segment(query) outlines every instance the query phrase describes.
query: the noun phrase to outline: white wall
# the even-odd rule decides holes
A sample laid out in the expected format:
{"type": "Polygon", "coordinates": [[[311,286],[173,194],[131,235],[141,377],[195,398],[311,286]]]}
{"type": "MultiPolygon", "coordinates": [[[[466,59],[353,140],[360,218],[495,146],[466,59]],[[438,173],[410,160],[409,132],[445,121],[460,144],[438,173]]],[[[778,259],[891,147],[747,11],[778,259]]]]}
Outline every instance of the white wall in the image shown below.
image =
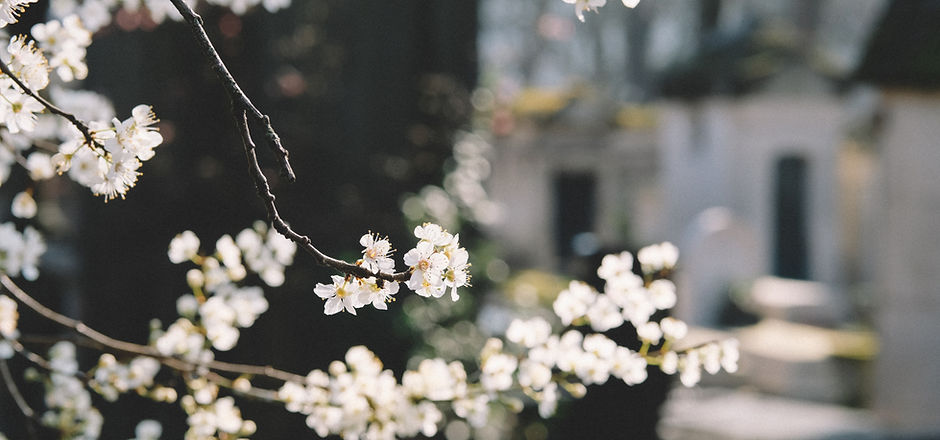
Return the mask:
{"type": "Polygon", "coordinates": [[[895,424],[903,431],[940,433],[940,332],[940,144],[940,96],[889,94],[886,98],[886,127],[880,146],[879,206],[874,218],[876,273],[876,322],[881,341],[881,352],[876,363],[874,386],[874,408],[889,422],[895,424]]]}

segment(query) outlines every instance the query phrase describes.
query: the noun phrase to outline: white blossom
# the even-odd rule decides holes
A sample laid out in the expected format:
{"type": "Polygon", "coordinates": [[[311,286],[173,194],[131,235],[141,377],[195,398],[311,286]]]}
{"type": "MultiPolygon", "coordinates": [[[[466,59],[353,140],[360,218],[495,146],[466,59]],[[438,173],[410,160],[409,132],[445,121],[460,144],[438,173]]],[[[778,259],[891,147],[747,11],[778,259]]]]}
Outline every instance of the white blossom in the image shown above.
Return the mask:
{"type": "Polygon", "coordinates": [[[739,341],[735,339],[727,339],[720,342],[721,354],[720,363],[725,370],[730,373],[735,373],[738,369],[738,361],[740,356],[739,349],[739,341]]]}
{"type": "Polygon", "coordinates": [[[158,440],[162,434],[162,426],[158,421],[150,419],[146,419],[139,422],[135,428],[135,438],[131,440],[158,440]]]}
{"type": "Polygon", "coordinates": [[[595,297],[595,301],[590,305],[586,313],[589,322],[594,331],[603,332],[620,326],[625,322],[620,308],[605,294],[600,294],[595,297]]]}
{"type": "Polygon", "coordinates": [[[613,357],[612,374],[621,379],[628,385],[633,385],[641,383],[645,381],[647,377],[647,362],[645,358],[625,347],[617,347],[613,357]]]}
{"type": "Polygon", "coordinates": [[[358,303],[363,304],[372,304],[374,308],[381,310],[387,310],[387,304],[395,300],[394,295],[400,290],[400,286],[398,282],[383,282],[381,287],[374,277],[364,279],[359,279],[358,282],[360,284],[359,291],[359,296],[358,303]]]}
{"type": "Polygon", "coordinates": [[[721,370],[721,347],[716,343],[712,342],[701,347],[696,350],[702,363],[704,370],[710,374],[715,374],[721,370]]]}
{"type": "Polygon", "coordinates": [[[490,392],[508,390],[512,385],[513,381],[512,376],[516,369],[518,362],[516,358],[510,355],[501,353],[497,353],[486,357],[480,366],[482,375],[480,382],[484,389],[490,392]]]}
{"type": "Polygon", "coordinates": [[[569,325],[574,321],[584,316],[587,312],[588,308],[595,300],[597,293],[588,284],[578,281],[572,281],[567,289],[560,292],[553,304],[553,308],[555,312],[559,317],[564,325],[569,325]]]}
{"type": "Polygon", "coordinates": [[[85,62],[86,48],[91,44],[92,34],[84,28],[78,15],[73,14],[66,17],[61,21],[53,20],[43,23],[39,23],[33,26],[30,32],[41,48],[49,54],[49,64],[56,72],[62,80],[67,82],[76,79],[85,79],[88,73],[88,68],[85,62]]]}
{"type": "Polygon", "coordinates": [[[19,193],[13,198],[11,212],[15,217],[27,219],[34,217],[37,211],[37,204],[30,193],[25,191],[19,193]]]}
{"type": "Polygon", "coordinates": [[[37,279],[39,274],[38,266],[40,258],[46,250],[46,244],[41,234],[31,226],[27,226],[20,234],[12,222],[0,224],[0,270],[11,276],[21,275],[26,279],[31,281],[37,279]]]}
{"type": "Polygon", "coordinates": [[[583,15],[585,11],[592,11],[596,12],[597,8],[601,7],[605,5],[607,0],[564,0],[565,3],[574,4],[575,9],[575,13],[578,19],[582,22],[586,21],[585,20],[583,15]]]}
{"type": "Polygon", "coordinates": [[[198,237],[191,231],[187,230],[175,236],[169,244],[168,257],[172,263],[177,264],[187,261],[195,257],[198,253],[200,242],[198,237]]]}
{"type": "Polygon", "coordinates": [[[646,323],[639,325],[636,330],[638,336],[643,342],[653,344],[658,344],[663,335],[663,332],[660,328],[659,324],[655,322],[646,322],[646,323]]]}
{"type": "Polygon", "coordinates": [[[544,418],[552,417],[557,409],[557,403],[560,397],[557,384],[555,382],[551,382],[546,387],[539,395],[538,411],[540,416],[544,418]]]}
{"type": "Polygon", "coordinates": [[[48,72],[49,67],[47,61],[40,50],[34,45],[33,41],[27,41],[26,37],[21,35],[12,37],[7,47],[7,51],[9,59],[4,58],[10,69],[28,88],[35,92],[46,87],[49,83],[48,72]]]}
{"type": "Polygon", "coordinates": [[[0,0],[0,28],[5,27],[6,25],[15,23],[18,21],[18,17],[29,3],[34,3],[38,0],[0,0]]]}
{"type": "Polygon", "coordinates": [[[282,285],[285,279],[284,271],[286,266],[292,264],[294,255],[296,251],[296,244],[278,233],[274,228],[269,229],[264,222],[259,221],[254,224],[253,228],[247,228],[241,231],[235,238],[236,243],[241,250],[243,258],[249,270],[258,274],[268,286],[275,287],[282,285]]]}
{"type": "Polygon", "coordinates": [[[11,134],[15,134],[21,132],[31,132],[36,128],[37,122],[37,113],[42,112],[45,108],[40,102],[16,89],[10,88],[0,90],[1,99],[0,100],[0,115],[3,115],[2,121],[11,134]]]}
{"type": "Polygon", "coordinates": [[[633,266],[633,255],[629,252],[625,251],[618,254],[610,254],[603,257],[601,265],[597,270],[598,277],[608,281],[624,274],[632,274],[633,266]]]}
{"type": "Polygon", "coordinates": [[[678,259],[678,248],[671,243],[667,242],[648,246],[641,249],[637,254],[637,258],[641,265],[643,272],[649,274],[658,272],[662,270],[669,270],[674,267],[678,259]]]}
{"type": "Polygon", "coordinates": [[[651,282],[648,288],[650,295],[650,300],[656,309],[663,310],[669,309],[675,306],[677,300],[675,284],[671,281],[666,279],[658,279],[651,282]]]}
{"type": "Polygon", "coordinates": [[[166,331],[160,336],[156,340],[154,344],[156,349],[162,354],[166,356],[178,356],[191,361],[195,361],[211,359],[212,355],[210,351],[205,350],[205,343],[206,339],[202,332],[189,320],[184,318],[180,318],[168,327],[166,331]]]}
{"type": "Polygon", "coordinates": [[[540,362],[534,361],[530,359],[525,359],[519,366],[518,381],[521,386],[530,387],[536,390],[540,390],[546,387],[551,382],[552,376],[552,372],[550,367],[540,362]]]}
{"type": "Polygon", "coordinates": [[[701,365],[698,354],[694,352],[679,357],[678,364],[678,369],[680,376],[680,380],[683,385],[687,387],[692,387],[700,381],[701,377],[701,365]]]}
{"type": "Polygon", "coordinates": [[[486,425],[489,415],[489,407],[490,399],[486,394],[482,394],[475,397],[455,400],[453,403],[453,410],[457,416],[465,419],[471,426],[479,428],[486,425]]]}
{"type": "Polygon", "coordinates": [[[661,362],[660,367],[663,372],[667,374],[674,374],[677,372],[679,363],[679,357],[677,353],[673,351],[667,351],[663,356],[661,362]]]}
{"type": "Polygon", "coordinates": [[[52,346],[49,351],[49,363],[52,368],[46,383],[45,403],[47,410],[41,415],[41,420],[44,425],[68,432],[75,438],[93,439],[100,437],[103,419],[100,413],[92,404],[92,399],[83,382],[75,376],[78,370],[75,347],[69,342],[61,341],[52,346]]]}
{"type": "Polygon", "coordinates": [[[546,342],[551,332],[551,326],[547,321],[540,317],[536,317],[528,320],[515,319],[511,322],[506,332],[507,339],[513,342],[518,343],[528,348],[531,348],[546,342]]]}
{"type": "Polygon", "coordinates": [[[17,335],[17,324],[18,318],[17,305],[16,301],[5,295],[0,294],[0,334],[4,338],[15,338],[17,335]]]}
{"type": "Polygon", "coordinates": [[[415,248],[408,251],[404,257],[405,264],[414,268],[412,274],[406,285],[421,296],[441,297],[446,289],[442,278],[443,272],[449,262],[448,258],[443,253],[435,251],[434,246],[430,241],[420,241],[415,248]]]}
{"type": "MultiPolygon", "coordinates": [[[[468,284],[469,278],[468,270],[469,266],[468,260],[469,256],[468,252],[462,248],[457,248],[448,253],[444,253],[449,257],[449,262],[443,274],[444,281],[444,285],[451,288],[451,297],[452,301],[458,301],[459,297],[457,293],[457,288],[468,284]]],[[[455,235],[455,244],[457,239],[455,235]]]]}
{"type": "Polygon", "coordinates": [[[665,317],[660,322],[660,326],[666,340],[678,340],[684,338],[688,331],[688,326],[682,321],[672,317],[665,317]]]}
{"type": "Polygon", "coordinates": [[[152,386],[156,375],[160,368],[160,362],[153,358],[142,356],[135,357],[129,364],[119,363],[113,355],[107,353],[100,356],[98,364],[94,371],[93,380],[90,384],[97,392],[110,401],[115,401],[120,394],[132,390],[143,390],[152,386]]]}
{"type": "Polygon", "coordinates": [[[51,157],[46,154],[38,152],[32,152],[27,158],[26,168],[29,172],[31,179],[35,181],[50,179],[56,175],[56,171],[54,166],[51,161],[51,157]]]}
{"type": "Polygon", "coordinates": [[[342,276],[332,275],[332,284],[326,285],[318,282],[313,292],[326,301],[324,305],[324,313],[327,315],[333,315],[344,309],[351,314],[356,315],[356,307],[361,307],[362,304],[358,303],[358,299],[359,293],[357,287],[359,283],[350,283],[342,276]]]}
{"type": "Polygon", "coordinates": [[[394,269],[394,260],[387,256],[391,251],[391,244],[387,238],[379,239],[377,235],[369,234],[365,234],[360,239],[360,243],[364,248],[362,261],[362,265],[369,270],[373,272],[391,273],[394,269]]]}

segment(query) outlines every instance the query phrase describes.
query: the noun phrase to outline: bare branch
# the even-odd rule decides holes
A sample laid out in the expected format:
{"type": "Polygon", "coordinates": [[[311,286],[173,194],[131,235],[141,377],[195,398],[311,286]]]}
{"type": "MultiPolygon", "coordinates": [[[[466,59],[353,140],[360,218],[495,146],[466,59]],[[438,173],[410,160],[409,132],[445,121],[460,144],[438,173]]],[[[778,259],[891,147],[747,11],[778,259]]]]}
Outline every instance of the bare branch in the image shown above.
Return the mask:
{"type": "Polygon", "coordinates": [[[259,400],[269,402],[277,402],[278,400],[276,391],[260,388],[252,387],[246,390],[240,389],[234,386],[234,381],[218,374],[210,372],[206,376],[207,379],[212,382],[221,387],[227,388],[240,395],[253,398],[259,400]]]}
{"type": "Polygon", "coordinates": [[[12,397],[16,405],[25,418],[28,420],[27,427],[31,438],[38,438],[35,431],[35,427],[33,424],[37,419],[36,412],[29,406],[16,384],[10,370],[6,359],[0,358],[0,372],[6,385],[8,391],[12,397]]]}
{"type": "Polygon", "coordinates": [[[189,362],[175,357],[163,355],[153,347],[114,339],[91,328],[79,321],[60,314],[43,305],[33,298],[18,286],[5,274],[0,274],[0,283],[22,303],[45,318],[53,321],[77,333],[87,339],[97,349],[101,351],[112,351],[154,358],[170,368],[183,372],[191,372],[202,366],[212,370],[223,372],[267,377],[276,380],[302,382],[306,380],[304,376],[277,369],[270,366],[261,366],[214,361],[203,364],[189,362]]]}
{"type": "Polygon", "coordinates": [[[250,135],[245,112],[236,120],[249,164],[249,172],[254,181],[258,195],[264,203],[272,226],[281,234],[295,243],[314,257],[319,264],[330,267],[345,273],[362,278],[367,278],[372,276],[389,281],[406,281],[410,275],[408,271],[391,274],[379,273],[373,273],[364,267],[333,258],[325,254],[315,247],[309,237],[295,233],[279,215],[275,202],[275,197],[271,192],[269,185],[259,165],[255,151],[255,145],[250,135]]]}
{"type": "Polygon", "coordinates": [[[237,115],[243,110],[249,114],[253,120],[261,124],[265,129],[265,136],[266,142],[280,163],[282,175],[293,183],[296,178],[289,162],[289,153],[281,144],[280,139],[270,122],[270,118],[258,110],[244,93],[230,73],[218,54],[205,31],[202,18],[188,5],[182,0],[170,0],[192,28],[194,36],[204,53],[211,67],[215,72],[224,87],[231,101],[233,113],[237,115]]]}
{"type": "Polygon", "coordinates": [[[230,99],[235,124],[244,146],[249,164],[249,170],[255,185],[258,195],[263,201],[270,222],[277,231],[313,256],[318,264],[332,268],[346,274],[362,278],[374,277],[388,281],[406,281],[410,276],[410,270],[391,274],[372,272],[361,266],[353,264],[328,256],[314,246],[311,239],[292,230],[286,221],[281,218],[278,212],[274,196],[262,171],[255,152],[256,147],[251,135],[248,119],[261,123],[265,128],[265,136],[266,142],[280,162],[282,175],[292,182],[296,179],[288,161],[288,151],[281,145],[279,137],[271,125],[269,117],[261,113],[246,96],[228,70],[206,34],[201,17],[188,5],[182,0],[170,0],[191,27],[195,38],[211,67],[223,85],[230,99]]]}
{"type": "Polygon", "coordinates": [[[114,339],[91,328],[79,321],[58,313],[37,301],[20,288],[5,274],[0,274],[0,283],[22,303],[42,316],[74,331],[102,345],[119,351],[153,357],[162,357],[155,348],[131,343],[114,339]]]}

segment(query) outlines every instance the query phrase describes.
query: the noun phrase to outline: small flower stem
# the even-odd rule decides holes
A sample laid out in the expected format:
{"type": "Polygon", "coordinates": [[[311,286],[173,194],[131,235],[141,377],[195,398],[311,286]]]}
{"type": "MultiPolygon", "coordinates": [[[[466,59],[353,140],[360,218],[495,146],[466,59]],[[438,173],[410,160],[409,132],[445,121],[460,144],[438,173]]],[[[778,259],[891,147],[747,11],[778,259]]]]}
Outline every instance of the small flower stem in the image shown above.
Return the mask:
{"type": "Polygon", "coordinates": [[[638,353],[642,356],[646,356],[651,345],[649,341],[644,340],[642,345],[638,353]]]}

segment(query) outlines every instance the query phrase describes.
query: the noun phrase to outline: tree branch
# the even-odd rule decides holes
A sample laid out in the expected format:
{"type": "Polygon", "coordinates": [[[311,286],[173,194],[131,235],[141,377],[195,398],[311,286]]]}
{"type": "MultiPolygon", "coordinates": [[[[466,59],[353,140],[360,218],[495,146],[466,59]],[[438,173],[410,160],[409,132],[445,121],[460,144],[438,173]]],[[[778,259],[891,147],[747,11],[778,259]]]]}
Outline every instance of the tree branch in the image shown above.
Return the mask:
{"type": "Polygon", "coordinates": [[[277,391],[260,388],[252,387],[246,390],[239,390],[234,385],[234,381],[216,373],[211,372],[206,375],[206,377],[209,381],[214,383],[219,386],[229,389],[234,392],[243,396],[250,397],[259,400],[269,402],[278,402],[277,391]]]}
{"type": "Polygon", "coordinates": [[[243,110],[250,114],[253,120],[264,126],[266,142],[279,161],[281,168],[281,174],[291,182],[294,182],[296,178],[289,162],[289,153],[281,144],[280,139],[270,122],[270,118],[258,110],[244,93],[230,73],[218,54],[205,31],[202,18],[188,5],[182,0],[170,0],[191,27],[195,38],[210,65],[224,87],[231,101],[233,114],[238,114],[243,110]]]}
{"type": "Polygon", "coordinates": [[[72,114],[65,111],[56,106],[31,89],[20,80],[12,71],[7,64],[0,60],[0,72],[6,75],[26,94],[35,99],[51,112],[66,119],[82,133],[87,145],[104,151],[103,146],[95,140],[89,127],[72,114]]]}
{"type": "Polygon", "coordinates": [[[300,375],[277,369],[270,366],[261,366],[214,361],[203,364],[189,362],[175,357],[163,355],[153,347],[114,339],[91,328],[81,322],[58,313],[41,304],[18,286],[5,274],[0,274],[0,283],[22,303],[45,318],[53,321],[77,333],[91,341],[101,351],[112,351],[149,357],[153,358],[170,368],[183,372],[189,372],[196,371],[198,367],[203,366],[211,370],[229,373],[262,376],[281,381],[296,381],[301,382],[305,381],[305,376],[300,375]]]}
{"type": "Polygon", "coordinates": [[[275,229],[284,236],[294,242],[308,253],[312,255],[319,264],[336,269],[347,274],[363,278],[374,277],[390,281],[406,281],[409,277],[411,272],[407,271],[392,274],[380,273],[375,273],[361,266],[353,264],[328,256],[315,247],[309,237],[296,233],[289,226],[279,215],[275,202],[275,197],[271,192],[269,185],[259,165],[255,151],[255,145],[249,131],[246,112],[242,112],[241,117],[236,119],[236,125],[239,130],[249,164],[249,172],[255,184],[257,193],[264,203],[268,214],[269,220],[275,229]]]}
{"type": "Polygon", "coordinates": [[[229,96],[236,128],[242,140],[249,164],[249,171],[255,185],[257,193],[264,203],[269,221],[278,232],[313,256],[318,264],[361,278],[375,277],[387,281],[406,281],[410,276],[410,270],[391,274],[372,272],[361,266],[353,264],[328,256],[315,247],[309,237],[293,231],[279,215],[274,196],[262,171],[255,152],[256,147],[252,137],[248,117],[264,126],[266,142],[280,162],[282,175],[292,182],[296,180],[288,160],[288,151],[281,145],[279,137],[271,125],[269,116],[263,114],[253,105],[232,76],[218,54],[205,31],[202,18],[188,5],[182,0],[170,0],[190,26],[196,40],[203,52],[211,68],[216,74],[229,96]]]}
{"type": "Polygon", "coordinates": [[[29,406],[16,384],[10,370],[6,359],[0,358],[0,372],[6,385],[8,391],[12,397],[16,405],[20,411],[27,420],[27,428],[30,438],[34,439],[38,438],[34,424],[38,419],[35,411],[29,406]]]}

